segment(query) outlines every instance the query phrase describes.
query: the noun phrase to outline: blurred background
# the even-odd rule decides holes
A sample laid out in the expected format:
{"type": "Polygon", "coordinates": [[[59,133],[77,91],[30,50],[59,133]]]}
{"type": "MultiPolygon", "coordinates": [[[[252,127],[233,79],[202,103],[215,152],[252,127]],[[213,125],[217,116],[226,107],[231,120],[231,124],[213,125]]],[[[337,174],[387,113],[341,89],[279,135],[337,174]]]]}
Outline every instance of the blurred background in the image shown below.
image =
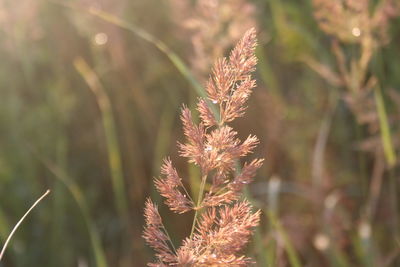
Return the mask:
{"type": "Polygon", "coordinates": [[[202,88],[217,57],[225,56],[247,29],[256,27],[259,40],[257,55],[259,62],[256,75],[258,86],[251,98],[245,118],[238,119],[233,125],[242,138],[251,133],[258,136],[260,143],[253,157],[266,157],[265,164],[248,190],[250,199],[263,211],[262,220],[246,253],[257,261],[256,266],[400,266],[399,188],[400,50],[400,5],[398,0],[148,0],[17,0],[0,0],[0,244],[4,243],[13,226],[35,200],[49,188],[53,191],[25,220],[13,239],[0,266],[14,267],[53,266],[144,266],[154,255],[141,238],[144,200],[150,196],[159,204],[161,215],[176,245],[189,233],[193,214],[175,215],[166,208],[153,186],[153,177],[158,177],[163,157],[170,156],[190,189],[197,190],[198,170],[178,156],[176,142],[184,140],[178,113],[183,102],[194,110],[197,97],[205,94],[202,88]]]}

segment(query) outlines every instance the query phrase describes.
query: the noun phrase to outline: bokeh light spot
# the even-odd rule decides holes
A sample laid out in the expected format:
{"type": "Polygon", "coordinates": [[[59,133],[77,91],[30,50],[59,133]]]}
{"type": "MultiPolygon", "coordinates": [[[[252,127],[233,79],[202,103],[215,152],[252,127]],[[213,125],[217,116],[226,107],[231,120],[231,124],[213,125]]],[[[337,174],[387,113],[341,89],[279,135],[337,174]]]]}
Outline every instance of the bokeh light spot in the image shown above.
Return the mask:
{"type": "Polygon", "coordinates": [[[361,35],[361,31],[360,28],[356,27],[355,26],[352,30],[352,32],[353,36],[358,37],[361,35]]]}
{"type": "Polygon", "coordinates": [[[102,32],[98,33],[97,33],[94,38],[94,41],[96,45],[104,45],[108,42],[108,38],[107,34],[106,34],[102,32]]]}

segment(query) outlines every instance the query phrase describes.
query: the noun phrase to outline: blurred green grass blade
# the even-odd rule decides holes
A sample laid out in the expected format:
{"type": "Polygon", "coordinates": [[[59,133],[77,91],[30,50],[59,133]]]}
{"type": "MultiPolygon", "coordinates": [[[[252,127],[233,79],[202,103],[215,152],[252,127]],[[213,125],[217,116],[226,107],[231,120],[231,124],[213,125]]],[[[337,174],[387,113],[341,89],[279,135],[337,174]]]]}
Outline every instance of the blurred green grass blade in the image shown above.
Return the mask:
{"type": "Polygon", "coordinates": [[[58,177],[67,187],[73,196],[81,210],[84,220],[87,226],[94,255],[96,263],[96,266],[100,267],[104,267],[108,266],[106,260],[105,254],[103,248],[101,244],[100,238],[92,220],[90,219],[89,210],[86,204],[86,201],[82,192],[77,185],[78,184],[73,183],[71,179],[66,178],[65,174],[58,174],[54,173],[56,177],[58,177]],[[65,177],[61,178],[64,175],[65,177]]]}
{"type": "MultiPolygon", "coordinates": [[[[65,213],[65,208],[69,200],[69,194],[64,185],[61,181],[57,180],[53,182],[52,187],[53,202],[52,205],[52,222],[51,229],[48,231],[51,233],[49,239],[50,247],[57,247],[59,243],[59,240],[63,240],[65,245],[70,245],[71,239],[70,241],[71,236],[65,230],[68,226],[67,219],[69,215],[65,213]]],[[[67,153],[68,149],[67,142],[67,138],[60,132],[56,145],[56,152],[55,161],[58,167],[62,169],[67,169],[67,153]]],[[[48,260],[50,266],[68,266],[68,264],[72,264],[72,262],[65,253],[50,253],[48,260]]]]}
{"type": "Polygon", "coordinates": [[[382,95],[382,91],[379,84],[375,87],[375,100],[377,108],[380,126],[382,142],[385,156],[388,163],[389,167],[393,167],[395,165],[396,161],[396,156],[392,141],[390,130],[387,113],[386,112],[385,103],[382,95]]]}
{"type": "Polygon", "coordinates": [[[111,106],[111,103],[107,95],[96,74],[82,58],[76,58],[74,61],[74,65],[76,69],[88,85],[88,86],[95,96],[101,112],[103,125],[108,153],[108,157],[110,170],[115,199],[118,211],[121,217],[127,225],[129,216],[127,200],[125,189],[121,157],[119,145],[116,130],[116,126],[111,106]]]}
{"type": "MultiPolygon", "coordinates": [[[[151,43],[163,53],[168,57],[173,64],[187,81],[191,84],[198,96],[205,98],[208,103],[209,101],[206,93],[204,89],[194,76],[190,70],[190,69],[179,56],[166,45],[166,44],[135,24],[130,23],[108,13],[100,10],[94,9],[89,9],[89,13],[94,15],[103,20],[113,24],[130,31],[139,37],[151,43]]],[[[214,105],[209,104],[209,106],[213,112],[216,117],[219,117],[218,112],[214,105]]]]}
{"type": "Polygon", "coordinates": [[[351,266],[349,265],[343,252],[339,250],[335,245],[330,251],[329,253],[329,257],[331,265],[331,266],[336,267],[347,267],[351,266]]]}
{"type": "MultiPolygon", "coordinates": [[[[172,63],[193,87],[199,96],[203,97],[207,96],[204,89],[191,72],[190,69],[178,55],[173,51],[163,42],[152,35],[140,27],[130,22],[128,22],[109,13],[93,8],[87,10],[89,13],[103,20],[127,30],[133,33],[137,36],[146,41],[152,44],[169,58],[172,63]]],[[[77,9],[81,9],[73,4],[67,3],[59,3],[55,2],[55,3],[63,5],[67,7],[77,9]]]]}
{"type": "Polygon", "coordinates": [[[290,266],[295,267],[300,267],[302,266],[300,262],[300,260],[294,247],[288,235],[279,221],[274,212],[268,211],[266,211],[266,213],[267,217],[272,225],[278,233],[282,238],[284,243],[284,247],[287,253],[290,266]]]}
{"type": "Polygon", "coordinates": [[[153,176],[159,175],[160,166],[161,166],[166,153],[170,145],[171,136],[173,131],[174,123],[174,112],[166,105],[165,105],[161,114],[159,126],[157,130],[154,153],[154,159],[152,164],[153,166],[153,176]]]}
{"type": "Polygon", "coordinates": [[[268,254],[266,253],[265,252],[263,241],[263,236],[260,227],[257,227],[254,233],[254,243],[255,251],[257,258],[257,262],[259,266],[269,266],[268,263],[268,254]]]}
{"type": "Polygon", "coordinates": [[[356,236],[352,238],[354,250],[359,262],[362,263],[363,266],[368,267],[373,267],[374,265],[374,254],[374,250],[372,249],[371,238],[364,238],[359,235],[356,235],[356,236]]]}
{"type": "Polygon", "coordinates": [[[282,45],[285,51],[283,55],[288,61],[297,60],[303,56],[313,54],[316,47],[312,37],[306,29],[302,27],[302,24],[297,22],[295,14],[299,12],[297,7],[294,3],[277,0],[267,0],[271,11],[272,20],[274,25],[276,38],[278,42],[282,45]]]}
{"type": "Polygon", "coordinates": [[[277,254],[276,248],[277,248],[275,240],[271,238],[265,248],[265,254],[267,258],[267,264],[264,266],[270,267],[274,267],[277,265],[276,262],[276,252],[277,254]]]}
{"type": "Polygon", "coordinates": [[[71,194],[76,202],[80,210],[87,228],[93,252],[94,258],[96,263],[96,267],[107,267],[108,265],[106,259],[104,250],[102,246],[101,241],[94,223],[91,219],[88,206],[83,193],[77,184],[61,169],[53,163],[42,157],[34,150],[32,148],[32,151],[39,160],[54,176],[52,176],[63,183],[71,194]]]}
{"type": "MultiPolygon", "coordinates": [[[[178,55],[163,42],[142,28],[130,22],[128,22],[109,13],[104,11],[93,8],[84,11],[86,11],[103,20],[112,24],[120,27],[129,31],[133,33],[140,38],[152,44],[164,54],[168,57],[173,64],[186,80],[191,84],[197,95],[204,98],[209,102],[207,95],[202,85],[199,83],[190,70],[190,69],[178,55]]],[[[83,9],[70,3],[53,2],[74,9],[83,9]]],[[[209,105],[216,117],[219,117],[218,111],[214,106],[209,103],[209,105]]]]}
{"type": "MultiPolygon", "coordinates": [[[[269,250],[270,247],[264,241],[263,231],[261,229],[260,224],[256,229],[254,233],[254,246],[257,259],[258,266],[262,266],[273,267],[274,261],[274,254],[275,250],[269,250]]],[[[244,198],[248,200],[254,207],[261,209],[262,213],[266,213],[266,212],[262,204],[252,196],[248,187],[245,187],[243,191],[244,198]]],[[[237,172],[241,172],[241,167],[239,161],[235,162],[237,172]]]]}
{"type": "MultiPolygon", "coordinates": [[[[161,114],[159,125],[157,132],[155,145],[154,152],[154,156],[152,164],[153,165],[152,169],[153,177],[159,177],[160,168],[170,145],[171,136],[173,131],[174,123],[174,112],[165,105],[161,114]]],[[[161,195],[157,191],[153,185],[152,189],[153,189],[151,196],[154,202],[161,202],[161,195]]]]}
{"type": "Polygon", "coordinates": [[[256,55],[259,61],[258,60],[257,68],[261,78],[266,85],[268,89],[268,91],[272,92],[274,95],[282,97],[281,96],[281,90],[279,86],[273,69],[270,63],[267,58],[265,51],[263,51],[262,47],[258,47],[256,51],[256,55]]]}
{"type": "MultiPolygon", "coordinates": [[[[332,242],[327,251],[328,258],[330,263],[330,266],[337,267],[347,267],[351,266],[347,258],[346,257],[346,252],[340,249],[338,245],[333,242],[332,242]]],[[[330,240],[334,240],[332,234],[329,234],[330,238],[330,240]]]]}
{"type": "Polygon", "coordinates": [[[89,13],[103,20],[120,27],[130,31],[142,39],[146,41],[151,43],[168,57],[178,70],[190,83],[196,91],[198,95],[202,97],[206,97],[205,91],[193,75],[188,67],[178,55],[169,48],[166,44],[149,33],[143,29],[132,23],[123,20],[113,15],[103,11],[95,9],[89,9],[89,13]]]}

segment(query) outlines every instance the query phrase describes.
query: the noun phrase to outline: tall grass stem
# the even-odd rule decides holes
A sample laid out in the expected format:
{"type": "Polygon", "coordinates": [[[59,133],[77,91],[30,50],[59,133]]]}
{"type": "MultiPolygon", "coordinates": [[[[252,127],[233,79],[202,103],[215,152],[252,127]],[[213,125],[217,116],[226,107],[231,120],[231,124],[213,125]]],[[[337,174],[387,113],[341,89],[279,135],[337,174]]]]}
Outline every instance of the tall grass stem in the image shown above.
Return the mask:
{"type": "Polygon", "coordinates": [[[121,155],[116,131],[117,131],[112,109],[110,100],[101,84],[97,75],[82,58],[76,58],[74,62],[75,67],[79,73],[86,82],[95,96],[101,112],[103,125],[108,153],[108,157],[110,170],[115,199],[118,211],[124,223],[128,225],[129,217],[127,198],[125,190],[124,179],[123,175],[121,155]]]}

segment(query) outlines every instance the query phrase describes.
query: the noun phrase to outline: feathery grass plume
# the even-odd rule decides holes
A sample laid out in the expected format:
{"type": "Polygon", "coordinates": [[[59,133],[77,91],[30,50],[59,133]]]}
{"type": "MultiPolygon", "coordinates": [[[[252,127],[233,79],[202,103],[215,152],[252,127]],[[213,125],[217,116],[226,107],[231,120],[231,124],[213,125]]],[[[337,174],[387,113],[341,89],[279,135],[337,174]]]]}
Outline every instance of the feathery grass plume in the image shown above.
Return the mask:
{"type": "Polygon", "coordinates": [[[219,109],[219,116],[215,117],[207,103],[207,99],[199,99],[197,108],[201,122],[197,124],[193,123],[192,113],[187,107],[183,105],[181,118],[186,142],[178,144],[181,156],[185,157],[200,168],[202,178],[199,192],[195,203],[185,188],[179,175],[169,158],[165,160],[161,170],[161,177],[155,180],[156,188],[165,199],[165,204],[175,213],[184,213],[191,210],[195,211],[191,234],[178,249],[175,249],[163,225],[156,207],[149,199],[146,203],[145,212],[146,224],[143,236],[148,244],[156,251],[157,261],[148,266],[248,266],[252,260],[240,253],[251,236],[253,228],[259,224],[260,211],[252,212],[250,203],[245,200],[239,200],[243,187],[251,182],[257,171],[262,165],[264,159],[255,159],[249,163],[245,163],[240,171],[236,165],[239,159],[251,153],[259,142],[257,138],[251,135],[243,142],[237,138],[237,133],[227,124],[236,118],[244,115],[246,101],[255,85],[250,72],[255,70],[257,60],[254,54],[256,43],[256,33],[254,27],[246,32],[231,53],[229,59],[225,58],[217,61],[214,66],[213,73],[209,79],[206,89],[209,101],[219,109]]]}
{"type": "Polygon", "coordinates": [[[177,25],[186,33],[181,36],[189,36],[192,48],[190,61],[192,69],[199,79],[203,79],[207,76],[215,58],[219,58],[242,37],[240,36],[245,30],[256,26],[255,16],[256,10],[254,4],[247,0],[200,0],[192,1],[170,0],[173,17],[177,25]]]}
{"type": "MultiPolygon", "coordinates": [[[[382,131],[382,119],[377,104],[376,97],[374,97],[373,89],[379,87],[379,82],[373,73],[368,73],[368,68],[374,54],[378,48],[388,43],[389,39],[387,34],[389,26],[390,19],[400,15],[400,2],[393,0],[383,0],[378,2],[371,11],[371,1],[367,0],[342,0],[338,1],[318,0],[313,0],[315,16],[321,29],[327,33],[337,38],[333,43],[332,48],[337,62],[341,84],[347,89],[344,98],[357,120],[359,124],[367,125],[369,131],[372,135],[382,131]],[[351,43],[356,44],[359,48],[359,53],[354,54],[350,60],[346,60],[345,54],[338,41],[345,43],[351,43]]],[[[381,146],[378,142],[372,151],[377,151],[382,150],[381,146]]],[[[386,151],[385,153],[393,154],[393,151],[386,151]]]]}

